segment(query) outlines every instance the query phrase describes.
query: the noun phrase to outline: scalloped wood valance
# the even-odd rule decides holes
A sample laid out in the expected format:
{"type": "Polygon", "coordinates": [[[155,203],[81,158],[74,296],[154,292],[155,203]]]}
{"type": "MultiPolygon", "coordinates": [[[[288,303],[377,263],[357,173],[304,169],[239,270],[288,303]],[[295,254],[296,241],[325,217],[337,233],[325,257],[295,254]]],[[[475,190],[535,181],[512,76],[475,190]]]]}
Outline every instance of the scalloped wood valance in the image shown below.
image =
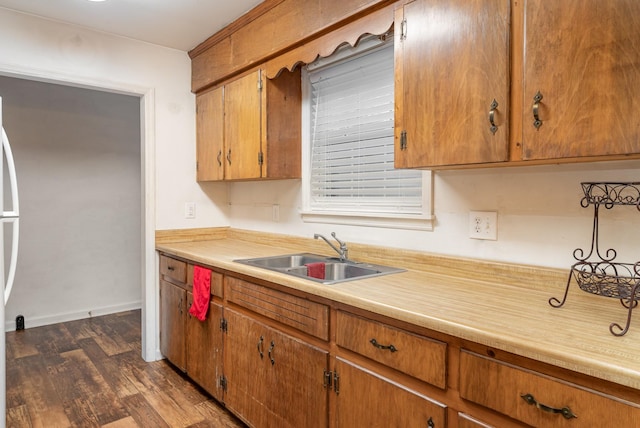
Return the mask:
{"type": "Polygon", "coordinates": [[[384,35],[393,27],[394,19],[394,6],[393,4],[376,11],[302,45],[266,62],[263,68],[267,78],[272,79],[276,77],[285,69],[292,71],[299,65],[308,64],[320,57],[326,57],[332,54],[342,45],[347,43],[354,47],[364,35],[384,35]]]}

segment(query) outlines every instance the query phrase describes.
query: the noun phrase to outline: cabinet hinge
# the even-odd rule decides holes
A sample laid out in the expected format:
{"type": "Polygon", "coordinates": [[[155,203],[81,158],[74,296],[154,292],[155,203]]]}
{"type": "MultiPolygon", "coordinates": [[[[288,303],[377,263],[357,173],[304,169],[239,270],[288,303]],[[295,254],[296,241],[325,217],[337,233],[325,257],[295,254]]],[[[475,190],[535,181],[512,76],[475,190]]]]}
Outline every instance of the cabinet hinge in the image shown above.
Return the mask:
{"type": "Polygon", "coordinates": [[[219,382],[220,388],[222,388],[224,392],[225,391],[227,390],[227,380],[225,376],[223,374],[221,377],[220,375],[219,382]]]}
{"type": "Polygon", "coordinates": [[[326,369],[324,370],[323,371],[323,387],[326,388],[331,388],[332,384],[332,378],[333,374],[331,371],[327,371],[326,369]]]}
{"type": "Polygon", "coordinates": [[[407,146],[407,132],[403,130],[401,133],[400,140],[400,149],[402,150],[406,150],[407,146]]]}
{"type": "Polygon", "coordinates": [[[336,394],[339,394],[339,376],[337,372],[329,371],[325,369],[323,372],[323,387],[326,388],[333,389],[336,394]]]}
{"type": "Polygon", "coordinates": [[[262,71],[260,68],[258,75],[258,80],[257,85],[258,91],[261,91],[263,88],[262,75],[262,71]]]}
{"type": "Polygon", "coordinates": [[[222,318],[221,317],[220,324],[220,330],[225,333],[228,331],[228,323],[226,319],[222,318]]]}
{"type": "Polygon", "coordinates": [[[258,164],[262,166],[263,165],[264,159],[263,153],[262,151],[258,153],[258,164]]]}
{"type": "Polygon", "coordinates": [[[406,18],[402,20],[401,25],[401,31],[400,38],[401,40],[405,40],[407,36],[407,22],[406,18]]]}

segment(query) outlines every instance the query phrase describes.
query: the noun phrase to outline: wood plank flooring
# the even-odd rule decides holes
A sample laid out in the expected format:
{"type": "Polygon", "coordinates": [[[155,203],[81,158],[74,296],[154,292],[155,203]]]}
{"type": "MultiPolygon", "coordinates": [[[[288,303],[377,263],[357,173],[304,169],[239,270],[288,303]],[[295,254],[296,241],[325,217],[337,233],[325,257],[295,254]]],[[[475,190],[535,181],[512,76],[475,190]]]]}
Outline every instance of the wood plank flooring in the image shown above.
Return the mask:
{"type": "Polygon", "coordinates": [[[7,427],[104,427],[113,428],[136,427],[207,427],[238,428],[246,426],[166,361],[147,363],[141,357],[141,312],[137,310],[7,333],[6,337],[7,361],[7,427]]]}

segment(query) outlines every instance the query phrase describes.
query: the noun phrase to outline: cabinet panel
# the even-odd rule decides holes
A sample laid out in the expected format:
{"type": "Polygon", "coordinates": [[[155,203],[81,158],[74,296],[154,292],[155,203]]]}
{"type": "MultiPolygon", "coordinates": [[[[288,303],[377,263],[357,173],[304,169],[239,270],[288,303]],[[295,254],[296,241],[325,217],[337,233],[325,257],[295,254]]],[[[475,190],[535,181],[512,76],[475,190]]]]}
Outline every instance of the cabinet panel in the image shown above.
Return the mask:
{"type": "MultiPolygon", "coordinates": [[[[211,270],[210,287],[210,291],[211,295],[221,298],[223,298],[223,281],[224,275],[218,272],[211,270]]],[[[192,290],[193,286],[193,269],[194,265],[190,264],[187,267],[187,281],[186,285],[188,290],[192,290]]]]}
{"type": "Polygon", "coordinates": [[[197,181],[223,180],[224,176],[224,90],[223,86],[212,90],[207,92],[201,93],[196,96],[196,123],[197,181]]]}
{"type": "Polygon", "coordinates": [[[253,426],[278,428],[283,427],[328,427],[328,391],[323,385],[323,373],[328,367],[328,352],[314,347],[304,342],[284,334],[233,310],[226,309],[227,331],[224,356],[227,387],[225,398],[225,405],[253,426]]]}
{"type": "Polygon", "coordinates": [[[508,157],[509,101],[509,0],[457,0],[444,2],[439,0],[416,0],[406,5],[396,15],[396,43],[395,47],[396,63],[396,133],[395,164],[397,168],[407,168],[506,161],[508,157]],[[491,129],[489,115],[493,107],[494,134],[491,129]],[[400,144],[406,140],[406,149],[400,144]],[[497,105],[492,107],[495,99],[497,105]]]}
{"type": "Polygon", "coordinates": [[[406,428],[411,427],[446,427],[446,406],[424,395],[395,382],[340,358],[336,358],[335,369],[339,376],[339,392],[336,402],[336,426],[341,428],[364,427],[406,428]]]}
{"type": "Polygon", "coordinates": [[[262,168],[262,177],[271,178],[301,178],[301,149],[302,143],[301,120],[302,105],[301,96],[301,78],[300,67],[291,72],[284,70],[275,79],[268,79],[264,77],[262,116],[262,149],[264,156],[264,160],[262,168]]]}
{"type": "Polygon", "coordinates": [[[160,274],[168,280],[173,280],[179,283],[184,284],[186,283],[186,278],[187,266],[185,262],[181,261],[166,256],[160,255],[160,274]]]}
{"type": "Polygon", "coordinates": [[[640,87],[640,25],[637,18],[640,14],[640,3],[636,0],[614,0],[603,2],[599,0],[559,1],[530,0],[525,3],[523,142],[525,159],[543,159],[640,153],[640,87]],[[539,117],[542,123],[538,129],[533,124],[533,98],[539,90],[543,97],[539,103],[539,117]]]}
{"type": "Polygon", "coordinates": [[[458,428],[494,428],[494,427],[478,420],[466,414],[462,413],[458,413],[458,428]]]}
{"type": "Polygon", "coordinates": [[[160,279],[160,348],[161,352],[166,358],[183,371],[187,370],[186,369],[185,329],[186,311],[186,291],[182,288],[160,279]]]}
{"type": "MultiPolygon", "coordinates": [[[[222,368],[223,359],[222,355],[223,345],[223,338],[220,324],[222,317],[222,305],[210,301],[206,319],[202,322],[190,314],[187,315],[186,340],[186,371],[189,377],[219,401],[223,401],[223,391],[219,384],[219,380],[223,373],[222,368]]],[[[187,308],[190,308],[193,301],[193,293],[187,292],[187,308]]]]}
{"type": "Polygon", "coordinates": [[[460,397],[505,414],[532,426],[549,427],[602,426],[606,422],[606,426],[634,426],[640,418],[640,406],[624,403],[609,396],[576,385],[463,350],[460,356],[460,397]],[[577,418],[565,418],[562,414],[548,412],[549,408],[564,409],[566,413],[571,412],[577,418]],[[531,404],[522,397],[528,394],[540,404],[531,404]]]}
{"type": "Polygon", "coordinates": [[[259,86],[261,82],[260,70],[225,84],[224,103],[224,110],[225,114],[224,127],[226,169],[225,178],[229,180],[261,178],[261,167],[258,156],[261,150],[261,91],[259,86]]]}
{"type": "Polygon", "coordinates": [[[446,357],[447,347],[446,343],[413,334],[376,322],[339,311],[337,315],[336,343],[340,346],[358,353],[422,380],[444,389],[446,385],[446,357]]]}
{"type": "Polygon", "coordinates": [[[227,288],[226,292],[227,300],[287,325],[298,329],[321,339],[328,340],[329,328],[329,310],[328,306],[314,302],[308,300],[235,278],[227,276],[225,282],[227,288]]]}

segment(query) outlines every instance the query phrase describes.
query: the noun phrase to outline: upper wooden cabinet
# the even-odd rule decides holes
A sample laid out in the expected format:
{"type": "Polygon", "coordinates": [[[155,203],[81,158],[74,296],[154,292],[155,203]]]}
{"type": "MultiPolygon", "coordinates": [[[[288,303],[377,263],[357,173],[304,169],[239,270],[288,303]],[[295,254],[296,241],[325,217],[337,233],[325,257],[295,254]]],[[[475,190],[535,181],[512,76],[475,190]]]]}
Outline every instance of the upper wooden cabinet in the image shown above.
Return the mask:
{"type": "Polygon", "coordinates": [[[224,170],[223,155],[225,150],[224,145],[224,88],[220,87],[213,90],[196,95],[196,133],[197,181],[203,181],[224,180],[224,170]]]}
{"type": "Polygon", "coordinates": [[[549,2],[541,0],[521,2],[502,0],[463,1],[415,0],[396,10],[396,168],[428,168],[466,165],[545,162],[611,159],[640,154],[640,81],[640,28],[635,17],[640,16],[640,3],[634,0],[549,2]]]}
{"type": "Polygon", "coordinates": [[[196,98],[197,112],[197,181],[300,178],[301,158],[301,79],[299,70],[292,72],[283,72],[274,79],[265,79],[260,69],[206,92],[199,93],[196,98]]]}
{"type": "Polygon", "coordinates": [[[503,162],[508,159],[509,49],[509,0],[416,0],[397,10],[395,24],[396,107],[395,166],[400,168],[503,162]]]}
{"type": "Polygon", "coordinates": [[[613,0],[605,2],[597,0],[547,1],[542,0],[532,1],[524,2],[525,35],[524,42],[524,98],[522,115],[523,127],[523,160],[630,154],[640,153],[640,41],[640,3],[636,0],[613,0]],[[536,103],[540,127],[534,126],[536,103]],[[542,97],[538,102],[533,99],[539,92],[542,97]]]}

